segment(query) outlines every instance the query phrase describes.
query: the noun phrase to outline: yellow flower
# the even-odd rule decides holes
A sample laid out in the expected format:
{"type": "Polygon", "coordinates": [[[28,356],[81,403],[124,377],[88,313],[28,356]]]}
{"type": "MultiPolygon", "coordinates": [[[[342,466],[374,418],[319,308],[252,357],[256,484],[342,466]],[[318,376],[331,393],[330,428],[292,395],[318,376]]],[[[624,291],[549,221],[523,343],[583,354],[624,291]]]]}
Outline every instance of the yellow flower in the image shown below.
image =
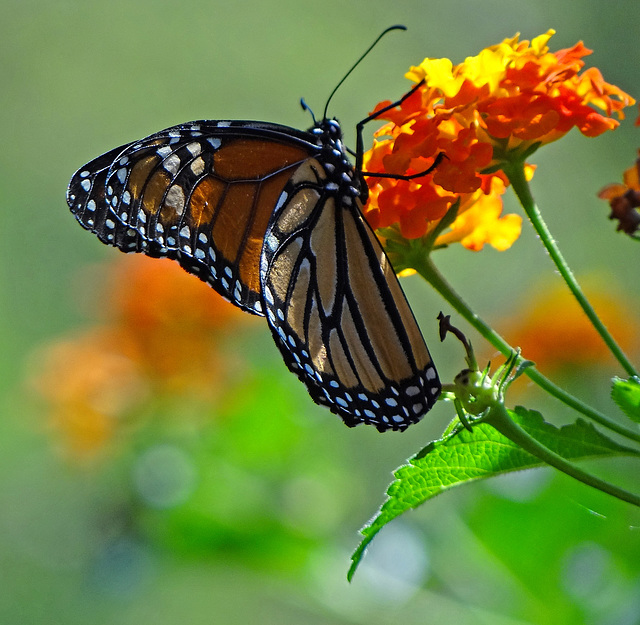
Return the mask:
{"type": "Polygon", "coordinates": [[[494,177],[491,182],[496,189],[491,194],[476,193],[467,210],[462,210],[448,231],[437,237],[435,247],[459,242],[466,248],[473,251],[480,251],[485,244],[489,244],[499,251],[503,251],[509,248],[518,237],[521,231],[522,220],[520,216],[512,214],[501,216],[502,208],[502,202],[500,196],[505,190],[504,184],[500,178],[494,177]]]}

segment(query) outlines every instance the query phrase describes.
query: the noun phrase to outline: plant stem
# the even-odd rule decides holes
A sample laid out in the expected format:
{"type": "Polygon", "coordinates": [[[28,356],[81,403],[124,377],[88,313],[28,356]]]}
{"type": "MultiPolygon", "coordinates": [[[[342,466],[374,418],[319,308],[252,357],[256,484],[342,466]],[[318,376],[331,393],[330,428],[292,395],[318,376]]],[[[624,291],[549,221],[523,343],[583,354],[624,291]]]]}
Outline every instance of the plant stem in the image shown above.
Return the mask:
{"type": "Polygon", "coordinates": [[[640,496],[636,495],[598,478],[584,471],[575,465],[546,447],[533,438],[522,428],[510,418],[503,404],[496,404],[489,412],[485,421],[510,440],[541,460],[559,470],[583,483],[624,501],[640,507],[640,496]]]}
{"type": "MultiPolygon", "coordinates": [[[[507,342],[474,312],[446,280],[439,271],[429,256],[416,254],[412,261],[413,268],[469,323],[494,347],[506,357],[510,356],[514,350],[507,342]]],[[[640,442],[640,433],[626,428],[610,419],[602,413],[594,409],[555,384],[534,367],[527,367],[524,372],[532,381],[562,402],[605,427],[631,440],[640,442]]],[[[525,360],[520,357],[519,361],[525,360]]]]}
{"type": "Polygon", "coordinates": [[[584,294],[568,265],[562,255],[545,222],[531,194],[529,185],[525,177],[524,162],[505,162],[503,168],[518,198],[534,228],[565,282],[589,319],[611,352],[625,370],[629,376],[638,376],[636,370],[608,330],[599,318],[584,294]]]}

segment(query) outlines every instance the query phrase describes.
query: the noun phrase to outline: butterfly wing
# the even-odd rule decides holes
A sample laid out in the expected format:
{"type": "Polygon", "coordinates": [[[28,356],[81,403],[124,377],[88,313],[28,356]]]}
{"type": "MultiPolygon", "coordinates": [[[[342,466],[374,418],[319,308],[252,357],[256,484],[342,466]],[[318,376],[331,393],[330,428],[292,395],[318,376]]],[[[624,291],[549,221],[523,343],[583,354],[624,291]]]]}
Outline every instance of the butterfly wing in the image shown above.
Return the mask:
{"type": "Polygon", "coordinates": [[[306,133],[282,126],[258,122],[198,121],[168,128],[142,140],[116,148],[92,161],[76,172],[68,188],[67,202],[80,224],[97,235],[100,240],[125,252],[141,252],[154,257],[165,256],[176,260],[189,272],[195,274],[236,305],[255,314],[264,314],[259,279],[260,256],[266,230],[279,196],[296,167],[319,149],[306,133]]]}
{"type": "Polygon", "coordinates": [[[353,170],[336,171],[335,165],[328,169],[312,157],[298,168],[285,188],[278,209],[267,231],[261,271],[267,320],[287,366],[305,383],[314,401],[327,406],[350,426],[365,422],[374,425],[379,430],[402,430],[420,419],[433,405],[440,391],[440,383],[423,338],[393,270],[379,242],[363,218],[358,192],[333,180],[353,174],[353,170]]]}

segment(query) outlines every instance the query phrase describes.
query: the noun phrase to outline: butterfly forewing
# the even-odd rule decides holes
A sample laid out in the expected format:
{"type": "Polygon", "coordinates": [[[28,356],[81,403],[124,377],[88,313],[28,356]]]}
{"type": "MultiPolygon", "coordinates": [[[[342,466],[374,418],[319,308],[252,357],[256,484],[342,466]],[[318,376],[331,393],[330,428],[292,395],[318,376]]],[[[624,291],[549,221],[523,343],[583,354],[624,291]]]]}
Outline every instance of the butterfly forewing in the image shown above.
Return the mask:
{"type": "Polygon", "coordinates": [[[424,341],[392,268],[377,239],[363,219],[357,189],[334,181],[336,174],[335,166],[326,171],[318,160],[311,159],[298,169],[285,189],[281,205],[267,234],[262,269],[265,307],[272,332],[287,365],[304,382],[315,401],[328,406],[350,426],[363,422],[373,424],[381,431],[389,429],[401,430],[420,419],[432,406],[440,390],[440,385],[424,341]]]}
{"type": "Polygon", "coordinates": [[[143,252],[151,256],[165,256],[178,260],[185,269],[204,280],[225,297],[242,308],[256,314],[263,314],[259,280],[259,264],[265,232],[278,198],[291,175],[291,171],[318,149],[303,133],[279,126],[252,122],[211,122],[201,121],[169,128],[140,141],[117,148],[91,162],[75,174],[69,187],[68,202],[79,222],[105,242],[127,252],[143,252]]]}

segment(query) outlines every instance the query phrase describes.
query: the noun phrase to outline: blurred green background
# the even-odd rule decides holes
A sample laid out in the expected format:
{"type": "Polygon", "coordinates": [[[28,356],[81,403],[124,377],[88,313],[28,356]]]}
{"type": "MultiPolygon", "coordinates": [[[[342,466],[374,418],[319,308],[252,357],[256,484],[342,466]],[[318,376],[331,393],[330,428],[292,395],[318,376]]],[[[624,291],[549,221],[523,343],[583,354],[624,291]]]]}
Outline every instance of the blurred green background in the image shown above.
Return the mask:
{"type": "MultiPolygon", "coordinates": [[[[640,515],[633,509],[543,469],[460,489],[395,522],[377,537],[352,585],[344,578],[360,526],[374,513],[397,465],[441,432],[453,414],[450,405],[440,405],[404,435],[379,434],[371,428],[346,429],[334,415],[313,405],[302,387],[285,369],[264,325],[250,323],[221,343],[221,353],[245,366],[246,380],[222,406],[204,406],[187,397],[173,397],[173,403],[152,402],[144,426],[119,434],[102,456],[79,462],[61,452],[61,434],[49,426],[48,405],[34,394],[31,383],[43,347],[104,321],[89,300],[99,299],[104,286],[86,279],[92,265],[115,262],[118,255],[81,230],[67,210],[63,194],[74,169],[104,151],[176,123],[201,118],[259,119],[305,128],[311,121],[297,103],[302,95],[318,115],[330,91],[352,63],[384,27],[403,22],[410,31],[390,35],[337,93],[329,113],[341,119],[348,142],[355,143],[349,129],[381,100],[397,97],[408,88],[402,73],[428,55],[459,60],[520,31],[527,40],[553,27],[552,51],[582,41],[595,52],[586,62],[600,68],[607,80],[640,97],[640,11],[636,0],[602,3],[589,1],[331,0],[313,4],[299,1],[22,1],[0,1],[0,213],[2,220],[0,291],[0,624],[290,623],[565,624],[633,625],[640,623],[640,515]],[[169,427],[159,413],[172,413],[169,427]]],[[[631,108],[619,131],[590,140],[575,132],[535,155],[534,194],[577,277],[606,287],[638,311],[637,245],[615,234],[606,205],[594,195],[634,162],[640,134],[633,124],[638,110],[631,108]]],[[[521,238],[509,252],[440,251],[435,261],[470,303],[487,319],[515,321],[525,305],[556,281],[550,263],[526,225],[521,238]]],[[[463,366],[457,345],[437,343],[435,316],[445,304],[413,277],[403,282],[445,382],[463,366]]],[[[572,372],[562,381],[596,407],[611,412],[606,380],[618,371],[609,361],[572,372]]],[[[638,463],[594,463],[600,474],[637,491],[638,463]]],[[[562,408],[531,391],[524,401],[558,424],[574,418],[562,408]]],[[[508,195],[507,211],[518,210],[508,195]]]]}

